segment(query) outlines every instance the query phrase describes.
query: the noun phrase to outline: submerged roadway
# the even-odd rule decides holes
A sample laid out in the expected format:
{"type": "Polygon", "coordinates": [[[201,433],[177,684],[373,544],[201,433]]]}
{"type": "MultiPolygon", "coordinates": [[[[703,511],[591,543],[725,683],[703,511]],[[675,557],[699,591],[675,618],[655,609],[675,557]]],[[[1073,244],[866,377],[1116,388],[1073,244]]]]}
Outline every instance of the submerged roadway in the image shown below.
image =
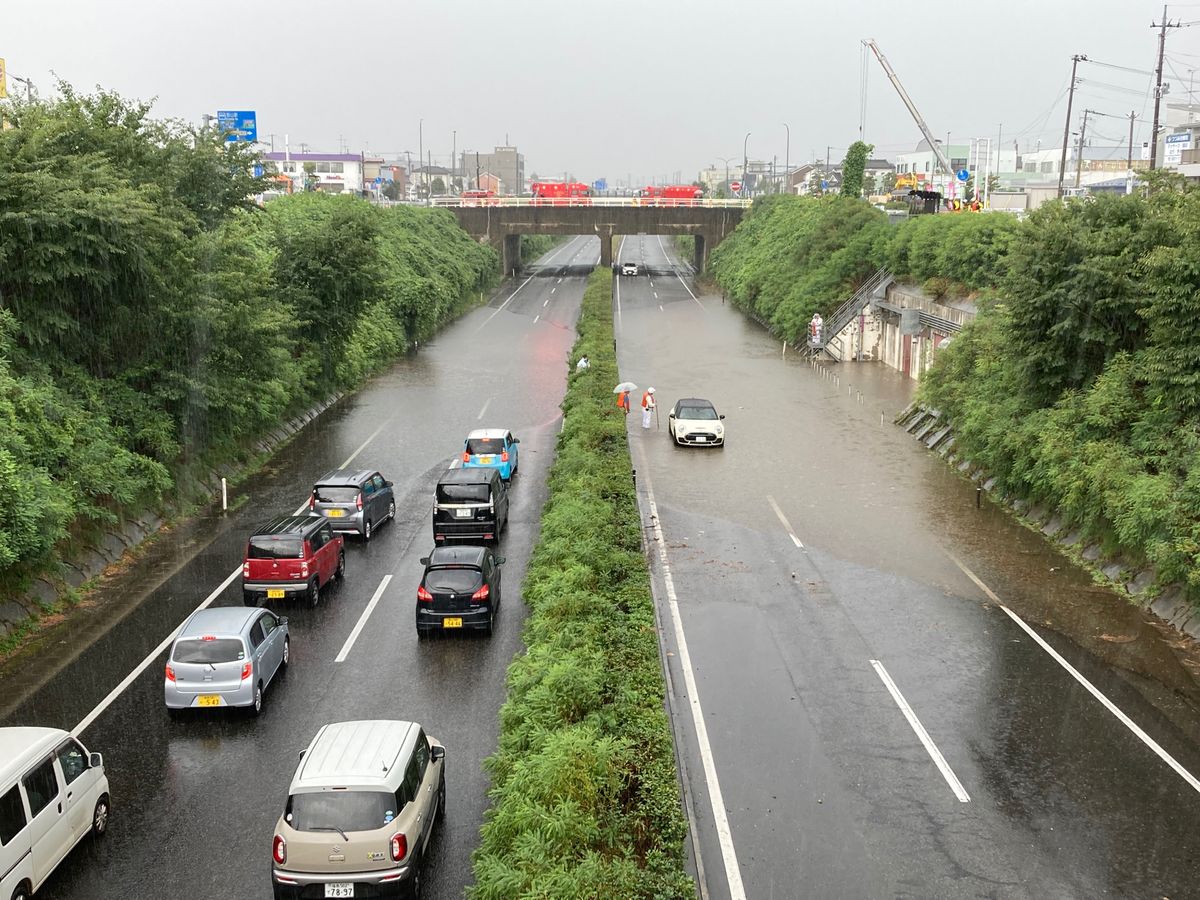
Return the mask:
{"type": "Polygon", "coordinates": [[[669,239],[646,235],[625,238],[617,259],[641,263],[643,275],[619,278],[614,303],[622,378],[656,389],[661,427],[643,431],[636,407],[628,422],[671,678],[672,711],[695,826],[694,846],[712,898],[994,898],[1195,897],[1200,883],[1200,696],[1196,675],[1147,616],[1103,588],[1004,512],[986,502],[977,510],[974,487],[890,422],[912,395],[909,381],[876,364],[813,367],[721,300],[695,291],[669,239]],[[708,398],[727,416],[725,448],[674,447],[667,434],[669,406],[686,395],[708,398]]]}
{"type": "Polygon", "coordinates": [[[587,275],[599,259],[598,239],[580,236],[555,248],[495,296],[310,423],[255,476],[237,488],[241,503],[225,516],[214,513],[160,539],[128,574],[102,590],[65,628],[50,631],[36,652],[1,670],[0,724],[77,728],[88,749],[103,752],[112,789],[113,816],[104,841],[85,841],[38,892],[39,900],[269,897],[271,840],[300,751],[324,723],[361,718],[398,718],[418,721],[447,746],[447,816],[432,842],[422,887],[426,898],[460,898],[471,879],[470,858],[488,801],[483,759],[495,750],[506,668],[517,649],[524,611],[518,591],[539,526],[578,310],[587,275]],[[397,519],[379,529],[370,544],[347,538],[347,577],[312,610],[294,606],[280,610],[291,619],[292,665],[266,692],[262,716],[256,720],[234,710],[169,720],[163,706],[164,639],[201,603],[240,605],[240,568],[246,536],[259,521],[298,509],[323,472],[346,464],[379,470],[396,483],[397,519]],[[500,545],[505,565],[505,601],[491,639],[468,635],[418,643],[413,621],[419,561],[432,547],[430,516],[434,485],[474,427],[509,427],[521,440],[521,471],[512,484],[510,522],[500,545]]]}

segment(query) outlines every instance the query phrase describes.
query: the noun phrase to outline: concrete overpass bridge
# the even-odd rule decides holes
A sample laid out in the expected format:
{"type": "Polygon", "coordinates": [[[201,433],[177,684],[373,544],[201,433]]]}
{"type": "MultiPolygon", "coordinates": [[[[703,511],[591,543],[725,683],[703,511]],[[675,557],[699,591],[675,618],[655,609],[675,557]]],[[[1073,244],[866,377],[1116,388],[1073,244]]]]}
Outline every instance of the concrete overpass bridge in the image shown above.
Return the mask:
{"type": "Polygon", "coordinates": [[[576,199],[499,197],[482,199],[447,198],[433,204],[450,208],[463,229],[480,241],[487,241],[501,253],[505,272],[520,266],[520,234],[595,235],[601,238],[601,265],[612,266],[612,237],[632,234],[693,235],[695,246],[694,262],[697,273],[704,270],[710,251],[734,230],[750,204],[749,200],[657,200],[652,202],[639,198],[580,198],[576,199]]]}

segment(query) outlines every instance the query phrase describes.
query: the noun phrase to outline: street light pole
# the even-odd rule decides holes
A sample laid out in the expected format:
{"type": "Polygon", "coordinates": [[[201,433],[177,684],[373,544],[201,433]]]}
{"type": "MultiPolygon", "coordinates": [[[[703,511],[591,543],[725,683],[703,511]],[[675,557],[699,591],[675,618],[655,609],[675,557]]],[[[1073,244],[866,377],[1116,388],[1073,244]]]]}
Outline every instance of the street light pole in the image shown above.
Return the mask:
{"type": "Polygon", "coordinates": [[[747,150],[748,144],[748,139],[752,133],[748,132],[747,133],[744,140],[743,155],[742,191],[743,193],[745,191],[748,185],[748,154],[747,150]]]}
{"type": "Polygon", "coordinates": [[[788,188],[790,194],[790,180],[790,128],[787,122],[784,123],[786,136],[785,149],[785,178],[788,182],[788,188]]]}

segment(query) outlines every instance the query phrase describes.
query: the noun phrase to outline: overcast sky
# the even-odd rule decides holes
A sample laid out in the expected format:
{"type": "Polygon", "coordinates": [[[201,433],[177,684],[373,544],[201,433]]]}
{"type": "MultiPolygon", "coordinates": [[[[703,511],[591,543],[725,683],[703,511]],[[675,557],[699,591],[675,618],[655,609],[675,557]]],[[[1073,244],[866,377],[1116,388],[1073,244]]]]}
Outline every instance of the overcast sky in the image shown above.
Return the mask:
{"type": "MultiPolygon", "coordinates": [[[[445,165],[456,129],[458,149],[489,149],[508,140],[525,153],[528,173],[571,173],[584,180],[693,176],[699,168],[732,156],[740,160],[747,131],[749,157],[785,161],[785,122],[790,125],[790,162],[841,155],[859,133],[862,38],[876,38],[937,137],[1002,136],[1006,146],[1060,145],[1071,53],[1146,71],[1153,67],[1161,5],[1145,0],[1012,0],[966,4],[927,0],[724,0],[610,0],[601,4],[564,0],[340,3],[293,0],[276,3],[150,0],[16,0],[5,12],[0,47],[11,74],[31,78],[43,95],[51,90],[54,73],[80,89],[100,85],[132,97],[156,99],[156,113],[196,120],[219,109],[256,109],[261,139],[332,152],[418,153],[418,120],[424,119],[424,146],[445,165]]],[[[1148,135],[1152,104],[1145,75],[1081,64],[1082,89],[1075,105],[1115,115],[1143,114],[1138,141],[1148,135]]],[[[873,58],[867,69],[866,137],[883,157],[914,147],[921,135],[873,58]]],[[[1167,76],[1173,101],[1186,102],[1191,67],[1200,68],[1199,25],[1169,33],[1167,76]]],[[[1127,123],[1098,118],[1097,141],[1121,142],[1127,137],[1127,123]]],[[[1170,6],[1170,19],[1200,20],[1200,3],[1170,6]]]]}

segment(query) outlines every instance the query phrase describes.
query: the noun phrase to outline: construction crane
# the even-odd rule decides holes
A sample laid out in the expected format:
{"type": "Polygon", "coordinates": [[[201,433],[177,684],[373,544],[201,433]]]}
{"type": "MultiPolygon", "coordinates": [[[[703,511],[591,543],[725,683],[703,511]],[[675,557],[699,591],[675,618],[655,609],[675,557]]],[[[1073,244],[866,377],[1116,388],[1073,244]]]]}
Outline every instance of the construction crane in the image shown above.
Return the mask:
{"type": "Polygon", "coordinates": [[[940,145],[934,138],[923,118],[902,85],[898,77],[874,39],[870,39],[863,42],[873,52],[919,128],[942,169],[948,175],[953,175],[952,165],[940,145]]]}

